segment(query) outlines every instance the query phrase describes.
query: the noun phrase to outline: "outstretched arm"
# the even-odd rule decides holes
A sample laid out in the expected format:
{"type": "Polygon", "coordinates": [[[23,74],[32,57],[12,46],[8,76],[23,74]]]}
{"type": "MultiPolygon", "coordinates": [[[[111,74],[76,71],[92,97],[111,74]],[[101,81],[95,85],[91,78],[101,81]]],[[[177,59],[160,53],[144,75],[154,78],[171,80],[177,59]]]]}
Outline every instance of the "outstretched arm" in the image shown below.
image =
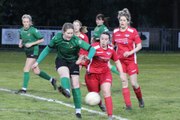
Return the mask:
{"type": "Polygon", "coordinates": [[[48,46],[46,46],[41,53],[38,58],[36,62],[33,66],[32,68],[34,68],[38,66],[38,64],[40,64],[43,60],[49,53],[52,49],[48,46]]]}

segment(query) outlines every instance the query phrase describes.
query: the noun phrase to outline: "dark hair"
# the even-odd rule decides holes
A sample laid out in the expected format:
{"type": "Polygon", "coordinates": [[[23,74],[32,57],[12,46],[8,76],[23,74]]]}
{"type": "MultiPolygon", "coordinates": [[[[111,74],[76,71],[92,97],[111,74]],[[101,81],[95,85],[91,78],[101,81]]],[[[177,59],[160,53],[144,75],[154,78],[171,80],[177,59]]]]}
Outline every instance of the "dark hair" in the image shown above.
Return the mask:
{"type": "Polygon", "coordinates": [[[74,31],[74,27],[72,23],[64,23],[64,25],[62,27],[62,32],[66,32],[67,29],[73,29],[74,31]]]}
{"type": "Polygon", "coordinates": [[[103,14],[97,14],[96,17],[96,19],[100,19],[104,20],[104,18],[105,18],[103,14]]]}
{"type": "Polygon", "coordinates": [[[102,14],[97,14],[96,17],[96,19],[100,19],[98,20],[102,19],[104,22],[105,26],[109,27],[108,21],[109,19],[109,17],[106,17],[102,14]]]}
{"type": "Polygon", "coordinates": [[[100,35],[104,34],[109,36],[109,41],[111,37],[109,32],[104,32],[100,35]]]}

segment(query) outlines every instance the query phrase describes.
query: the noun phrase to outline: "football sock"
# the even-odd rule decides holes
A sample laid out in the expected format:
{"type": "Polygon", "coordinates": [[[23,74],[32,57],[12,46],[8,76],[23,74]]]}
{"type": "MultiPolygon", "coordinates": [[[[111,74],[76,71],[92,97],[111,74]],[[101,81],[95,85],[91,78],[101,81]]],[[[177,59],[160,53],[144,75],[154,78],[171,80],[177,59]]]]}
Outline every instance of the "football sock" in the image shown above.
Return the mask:
{"type": "Polygon", "coordinates": [[[112,65],[111,70],[112,72],[118,75],[119,75],[119,73],[114,65],[113,67],[112,65]]]}
{"type": "Polygon", "coordinates": [[[141,88],[139,87],[136,89],[134,86],[133,89],[135,93],[138,100],[141,100],[142,98],[141,88]]]}
{"type": "Polygon", "coordinates": [[[81,108],[81,93],[80,88],[74,88],[76,89],[72,89],[72,93],[74,102],[75,108],[81,108]]]}
{"type": "Polygon", "coordinates": [[[76,110],[76,114],[79,113],[81,114],[81,109],[74,109],[76,110]]]}
{"type": "Polygon", "coordinates": [[[60,79],[61,85],[62,87],[69,90],[70,92],[70,82],[69,78],[65,77],[64,77],[60,79]]]}
{"type": "Polygon", "coordinates": [[[49,81],[51,78],[48,74],[43,71],[40,71],[39,77],[40,75],[40,77],[45,79],[49,81]]]}
{"type": "Polygon", "coordinates": [[[124,101],[127,107],[131,107],[132,103],[131,105],[130,94],[130,92],[128,88],[122,88],[122,92],[124,99],[124,101]]]}
{"type": "Polygon", "coordinates": [[[29,72],[24,72],[23,84],[23,88],[26,89],[28,87],[28,83],[30,78],[29,72]]]}
{"type": "Polygon", "coordinates": [[[112,116],[113,111],[113,107],[112,98],[111,96],[103,98],[105,99],[105,103],[108,116],[112,116]]]}

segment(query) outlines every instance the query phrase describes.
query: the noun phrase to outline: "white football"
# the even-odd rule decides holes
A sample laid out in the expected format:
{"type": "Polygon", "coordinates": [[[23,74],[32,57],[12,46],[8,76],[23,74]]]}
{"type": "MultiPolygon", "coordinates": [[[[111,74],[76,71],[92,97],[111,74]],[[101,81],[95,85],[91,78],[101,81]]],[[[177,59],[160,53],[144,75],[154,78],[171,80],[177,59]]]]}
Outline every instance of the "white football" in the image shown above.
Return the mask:
{"type": "Polygon", "coordinates": [[[85,103],[92,106],[97,105],[100,103],[100,99],[101,99],[99,94],[96,92],[89,92],[85,97],[85,103]]]}

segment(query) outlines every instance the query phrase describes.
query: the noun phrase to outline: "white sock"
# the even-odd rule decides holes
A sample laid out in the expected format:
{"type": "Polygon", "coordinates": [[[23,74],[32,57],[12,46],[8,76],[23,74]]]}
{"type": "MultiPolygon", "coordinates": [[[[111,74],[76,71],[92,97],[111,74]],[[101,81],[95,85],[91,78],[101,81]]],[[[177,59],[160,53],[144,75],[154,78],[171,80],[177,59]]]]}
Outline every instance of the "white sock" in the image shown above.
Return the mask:
{"type": "Polygon", "coordinates": [[[65,89],[69,92],[70,94],[70,90],[69,89],[65,89]]]}
{"type": "Polygon", "coordinates": [[[21,89],[26,91],[28,89],[23,87],[23,88],[21,89]]]}
{"type": "Polygon", "coordinates": [[[77,109],[76,110],[76,114],[79,113],[81,114],[81,109],[79,108],[77,109]]]}
{"type": "Polygon", "coordinates": [[[50,78],[50,82],[52,82],[53,78],[50,78]]]}

